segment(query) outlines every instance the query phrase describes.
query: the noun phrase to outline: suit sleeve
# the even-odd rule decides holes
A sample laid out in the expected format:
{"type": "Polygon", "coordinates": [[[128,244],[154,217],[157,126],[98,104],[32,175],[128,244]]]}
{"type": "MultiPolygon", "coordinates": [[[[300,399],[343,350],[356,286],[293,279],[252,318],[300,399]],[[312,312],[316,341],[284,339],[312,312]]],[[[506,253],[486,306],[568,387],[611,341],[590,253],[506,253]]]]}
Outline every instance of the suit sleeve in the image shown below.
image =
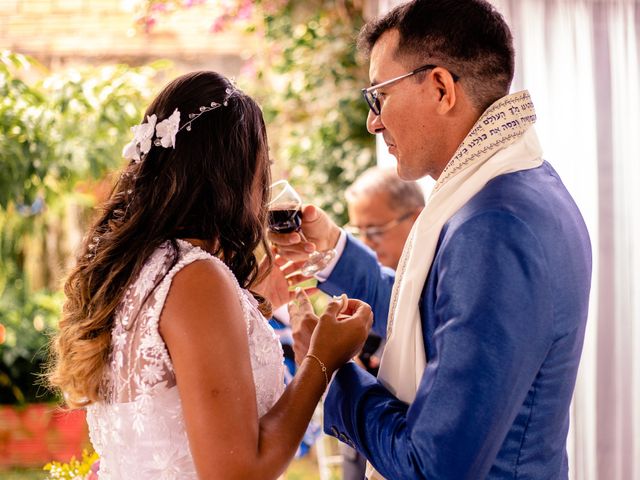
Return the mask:
{"type": "Polygon", "coordinates": [[[373,331],[382,338],[386,338],[386,326],[390,300],[395,275],[395,271],[379,264],[373,251],[350,235],[348,235],[346,245],[342,255],[328,279],[324,282],[319,283],[319,289],[330,295],[338,295],[345,293],[348,297],[359,299],[369,304],[372,308],[374,316],[373,331]]]}
{"type": "Polygon", "coordinates": [[[548,270],[542,250],[534,235],[524,223],[504,212],[490,212],[473,217],[448,233],[444,233],[430,273],[429,288],[423,292],[421,311],[433,316],[429,321],[433,328],[432,338],[426,339],[428,364],[413,403],[409,406],[395,398],[379,381],[352,365],[344,366],[335,376],[325,402],[325,431],[352,445],[367,457],[386,479],[474,479],[485,478],[540,368],[553,338],[552,312],[550,306],[548,270]]]}

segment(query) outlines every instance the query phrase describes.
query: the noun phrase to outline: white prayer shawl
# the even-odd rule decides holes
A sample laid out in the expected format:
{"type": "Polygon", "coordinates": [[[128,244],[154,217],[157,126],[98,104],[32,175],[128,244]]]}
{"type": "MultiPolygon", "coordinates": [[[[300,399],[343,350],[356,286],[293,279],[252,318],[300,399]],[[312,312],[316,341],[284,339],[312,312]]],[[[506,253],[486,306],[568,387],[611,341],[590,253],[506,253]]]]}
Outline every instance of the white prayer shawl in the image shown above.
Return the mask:
{"type": "MultiPolygon", "coordinates": [[[[432,264],[441,230],[446,222],[493,178],[503,174],[535,168],[542,164],[542,151],[533,124],[536,119],[535,110],[527,90],[501,98],[490,106],[477,121],[441,174],[423,210],[414,224],[403,250],[392,291],[387,330],[387,338],[378,376],[382,384],[399,399],[409,404],[413,402],[426,366],[426,354],[420,315],[420,297],[432,264]]],[[[368,463],[367,478],[371,480],[385,480],[368,463]]]]}

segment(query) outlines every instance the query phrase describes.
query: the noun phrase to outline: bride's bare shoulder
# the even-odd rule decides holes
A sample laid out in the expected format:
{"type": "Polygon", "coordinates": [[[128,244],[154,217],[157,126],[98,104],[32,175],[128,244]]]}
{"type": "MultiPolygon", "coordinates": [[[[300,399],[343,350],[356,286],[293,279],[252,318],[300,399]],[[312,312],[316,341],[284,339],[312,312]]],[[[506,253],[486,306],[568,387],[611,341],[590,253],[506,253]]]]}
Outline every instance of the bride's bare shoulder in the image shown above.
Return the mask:
{"type": "Polygon", "coordinates": [[[211,258],[196,260],[180,269],[173,279],[162,312],[160,322],[161,329],[178,325],[195,327],[204,322],[209,326],[218,320],[222,321],[230,316],[242,318],[242,311],[237,284],[227,267],[219,261],[211,258]]]}

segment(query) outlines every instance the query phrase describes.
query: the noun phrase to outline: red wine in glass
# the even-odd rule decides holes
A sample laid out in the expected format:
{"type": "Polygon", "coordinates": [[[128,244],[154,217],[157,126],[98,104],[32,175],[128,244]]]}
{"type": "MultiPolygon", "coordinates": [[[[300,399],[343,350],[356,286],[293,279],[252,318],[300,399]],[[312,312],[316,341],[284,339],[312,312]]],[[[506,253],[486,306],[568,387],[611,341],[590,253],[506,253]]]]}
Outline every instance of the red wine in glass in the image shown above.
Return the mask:
{"type": "Polygon", "coordinates": [[[301,211],[297,208],[286,208],[270,210],[269,213],[269,227],[273,232],[280,233],[291,233],[299,230],[302,222],[301,211]]]}
{"type": "MultiPolygon", "coordinates": [[[[298,194],[286,180],[280,180],[271,185],[270,190],[270,200],[268,204],[269,215],[268,220],[269,229],[274,232],[283,234],[295,232],[298,232],[304,242],[306,240],[301,230],[302,218],[301,210],[302,206],[302,200],[298,194]]],[[[315,251],[310,254],[306,262],[302,267],[300,271],[306,276],[311,276],[321,270],[335,257],[336,252],[333,248],[325,251],[315,251]]]]}

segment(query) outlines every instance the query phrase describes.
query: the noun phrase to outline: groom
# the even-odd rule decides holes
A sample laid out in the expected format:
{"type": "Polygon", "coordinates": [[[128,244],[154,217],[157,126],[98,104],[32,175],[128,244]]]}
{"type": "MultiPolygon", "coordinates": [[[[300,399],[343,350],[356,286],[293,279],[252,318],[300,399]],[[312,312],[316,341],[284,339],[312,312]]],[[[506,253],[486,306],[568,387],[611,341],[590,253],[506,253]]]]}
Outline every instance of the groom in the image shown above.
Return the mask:
{"type": "MultiPolygon", "coordinates": [[[[331,294],[342,293],[365,300],[374,306],[374,330],[388,338],[378,379],[349,363],[336,373],[325,401],[325,430],[364,454],[370,462],[369,479],[566,479],[568,475],[566,444],[570,405],[585,331],[591,270],[590,242],[581,214],[552,166],[544,160],[533,124],[537,116],[527,91],[508,95],[515,65],[511,34],[502,17],[484,0],[413,0],[365,26],[360,35],[360,47],[369,55],[371,87],[362,90],[370,109],[367,124],[370,133],[380,133],[398,162],[398,174],[407,181],[429,175],[438,181],[408,240],[396,273],[380,268],[371,252],[332,223],[323,212],[309,205],[303,212],[303,233],[318,249],[337,248],[337,260],[320,274],[320,288],[331,294]]],[[[283,255],[300,259],[310,247],[295,234],[271,236],[283,255]]],[[[315,324],[306,319],[295,333],[297,354],[304,352],[315,324]]]]}

